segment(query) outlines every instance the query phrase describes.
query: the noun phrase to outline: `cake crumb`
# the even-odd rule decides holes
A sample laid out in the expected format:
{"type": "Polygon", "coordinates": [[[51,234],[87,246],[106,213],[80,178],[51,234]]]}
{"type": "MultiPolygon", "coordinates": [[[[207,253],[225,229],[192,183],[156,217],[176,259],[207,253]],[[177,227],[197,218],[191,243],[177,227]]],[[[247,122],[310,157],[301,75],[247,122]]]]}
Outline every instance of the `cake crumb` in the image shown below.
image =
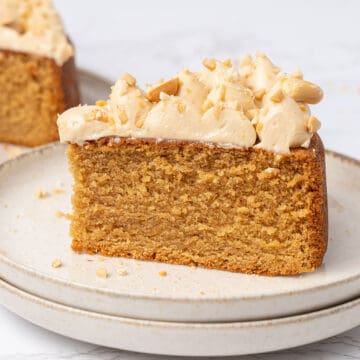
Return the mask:
{"type": "Polygon", "coordinates": [[[107,268],[97,268],[96,270],[96,274],[98,277],[106,279],[108,277],[108,273],[106,269],[107,268]]]}
{"type": "Polygon", "coordinates": [[[56,188],[51,192],[56,195],[65,193],[65,190],[60,188],[56,188]]]}
{"type": "Polygon", "coordinates": [[[57,259],[53,260],[53,261],[51,265],[53,268],[60,268],[62,265],[62,261],[60,259],[57,259]]]}
{"type": "Polygon", "coordinates": [[[117,272],[117,274],[121,276],[125,276],[129,274],[128,273],[125,269],[118,269],[117,272]]]}
{"type": "Polygon", "coordinates": [[[200,295],[203,295],[201,296],[205,295],[205,292],[204,291],[200,291],[200,295]]]}
{"type": "Polygon", "coordinates": [[[8,204],[6,202],[3,206],[4,208],[8,208],[8,204]]]}
{"type": "Polygon", "coordinates": [[[5,251],[1,249],[0,250],[0,255],[4,255],[5,253],[5,251]]]}
{"type": "Polygon", "coordinates": [[[62,218],[66,218],[67,215],[65,213],[61,211],[56,211],[55,215],[57,216],[55,217],[62,218]]]}
{"type": "Polygon", "coordinates": [[[98,256],[97,259],[99,262],[103,262],[107,259],[104,257],[98,256]]]}
{"type": "Polygon", "coordinates": [[[49,197],[49,193],[47,191],[39,190],[35,192],[35,197],[38,199],[43,199],[49,197]]]}
{"type": "Polygon", "coordinates": [[[159,274],[159,276],[164,277],[168,276],[167,275],[167,272],[165,271],[160,271],[159,274]]]}

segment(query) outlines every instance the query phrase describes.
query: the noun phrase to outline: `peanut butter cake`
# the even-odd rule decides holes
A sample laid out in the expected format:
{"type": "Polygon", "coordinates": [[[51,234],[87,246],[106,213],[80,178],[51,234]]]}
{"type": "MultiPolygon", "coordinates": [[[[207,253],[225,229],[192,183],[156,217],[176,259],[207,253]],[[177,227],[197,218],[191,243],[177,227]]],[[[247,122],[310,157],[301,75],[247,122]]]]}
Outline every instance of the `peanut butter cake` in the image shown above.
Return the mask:
{"type": "Polygon", "coordinates": [[[238,69],[230,61],[204,60],[204,69],[196,73],[184,69],[169,81],[162,81],[144,91],[139,88],[134,77],[128,74],[123,75],[113,87],[109,100],[102,100],[91,106],[79,106],[66,111],[57,119],[61,142],[69,143],[68,156],[74,179],[73,209],[71,229],[72,247],[74,251],[206,267],[231,271],[271,275],[286,275],[310,272],[320,266],[327,246],[327,210],[324,153],[322,142],[316,133],[321,123],[311,114],[308,104],[316,104],[322,99],[322,90],[314,84],[304,80],[299,71],[289,75],[282,72],[262,53],[253,59],[248,55],[244,57],[238,69]]]}
{"type": "Polygon", "coordinates": [[[78,105],[80,101],[76,76],[73,47],[66,36],[61,21],[50,0],[0,0],[0,86],[1,90],[0,101],[0,141],[29,146],[35,146],[57,140],[58,136],[56,123],[57,115],[70,107],[78,105]]]}

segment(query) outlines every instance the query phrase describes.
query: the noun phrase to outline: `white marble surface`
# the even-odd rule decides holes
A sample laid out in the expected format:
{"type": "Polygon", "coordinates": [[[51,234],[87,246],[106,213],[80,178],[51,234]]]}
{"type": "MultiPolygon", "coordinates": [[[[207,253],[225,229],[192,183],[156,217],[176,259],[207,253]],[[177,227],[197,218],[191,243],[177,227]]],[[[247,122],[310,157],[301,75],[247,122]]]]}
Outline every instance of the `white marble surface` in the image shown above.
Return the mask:
{"type": "MultiPolygon", "coordinates": [[[[170,76],[183,65],[196,69],[204,56],[237,57],[246,51],[265,51],[288,72],[300,66],[307,78],[318,83],[325,89],[325,100],[312,111],[322,120],[323,126],[320,133],[327,147],[360,159],[360,146],[357,138],[360,131],[360,26],[359,18],[360,2],[356,0],[336,0],[299,1],[277,0],[238,1],[184,0],[178,2],[162,0],[147,1],[143,0],[122,1],[116,0],[55,0],[65,20],[69,33],[77,47],[77,59],[80,66],[97,72],[113,80],[123,72],[128,71],[136,75],[141,83],[152,82],[163,76],[170,76]]],[[[107,360],[124,359],[161,359],[161,357],[143,355],[106,349],[65,338],[36,327],[0,307],[0,360],[17,359],[34,359],[38,360],[59,359],[103,359],[107,360]]],[[[273,360],[290,359],[300,360],[311,359],[327,360],[360,359],[360,327],[346,333],[324,341],[299,348],[271,354],[248,356],[241,359],[273,360]]]]}

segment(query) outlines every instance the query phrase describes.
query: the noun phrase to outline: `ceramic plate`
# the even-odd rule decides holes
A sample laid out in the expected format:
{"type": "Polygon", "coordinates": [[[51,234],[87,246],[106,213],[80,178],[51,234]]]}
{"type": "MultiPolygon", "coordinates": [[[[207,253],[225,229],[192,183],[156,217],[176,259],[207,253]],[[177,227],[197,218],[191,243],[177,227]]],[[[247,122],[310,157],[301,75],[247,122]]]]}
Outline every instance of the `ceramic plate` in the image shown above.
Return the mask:
{"type": "Polygon", "coordinates": [[[0,280],[0,296],[1,300],[7,308],[28,320],[47,329],[76,339],[114,348],[149,353],[169,355],[202,356],[213,356],[240,355],[273,351],[303,345],[326,338],[350,329],[360,324],[360,299],[327,309],[303,315],[263,321],[224,323],[190,323],[162,322],[132,319],[99,314],[65,306],[45,300],[18,289],[0,280]]]}
{"type": "Polygon", "coordinates": [[[125,259],[74,254],[70,249],[69,222],[63,215],[70,211],[71,180],[65,155],[66,146],[56,144],[25,154],[2,165],[0,169],[0,249],[4,252],[0,257],[0,277],[19,288],[49,300],[90,311],[134,318],[170,321],[195,322],[238,321],[273,318],[312,311],[343,302],[360,295],[360,238],[360,167],[357,161],[329,152],[326,157],[329,200],[329,211],[330,225],[329,248],[322,267],[313,273],[298,276],[278,277],[267,277],[125,259]],[[106,280],[95,275],[98,268],[106,268],[109,276],[106,280]],[[50,266],[54,259],[61,259],[63,266],[56,269],[50,266]],[[159,271],[167,271],[167,277],[159,276],[159,271]],[[40,194],[44,194],[44,198],[38,198],[40,194]]]}
{"type": "MultiPolygon", "coordinates": [[[[97,100],[107,98],[110,90],[111,83],[109,80],[105,79],[98,75],[83,69],[78,69],[78,77],[82,98],[82,103],[93,104],[97,100]]],[[[26,147],[0,143],[0,163],[17,156],[23,153],[30,151],[32,149],[26,147]]]]}

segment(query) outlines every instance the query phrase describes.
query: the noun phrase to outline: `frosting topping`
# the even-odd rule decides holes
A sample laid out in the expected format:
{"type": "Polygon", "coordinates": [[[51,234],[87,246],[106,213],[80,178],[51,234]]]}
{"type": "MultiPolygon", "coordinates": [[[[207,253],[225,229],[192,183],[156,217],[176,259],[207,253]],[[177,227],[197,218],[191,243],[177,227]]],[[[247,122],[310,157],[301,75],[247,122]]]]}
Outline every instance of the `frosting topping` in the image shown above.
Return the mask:
{"type": "Polygon", "coordinates": [[[73,48],[66,37],[61,20],[55,9],[51,0],[0,0],[0,48],[5,49],[30,53],[51,58],[60,66],[73,55],[73,48]]]}
{"type": "Polygon", "coordinates": [[[166,81],[161,81],[144,91],[137,86],[135,78],[129,74],[123,75],[112,88],[109,99],[100,101],[94,106],[85,105],[68,110],[57,118],[61,141],[80,144],[88,140],[93,140],[108,136],[143,138],[188,140],[218,143],[223,146],[240,147],[255,147],[279,153],[288,153],[292,147],[308,147],[313,133],[319,129],[320,123],[310,112],[308,104],[318,103],[322,97],[322,91],[318,86],[302,79],[302,75],[299,71],[289,75],[282,72],[263,54],[257,54],[254,60],[248,54],[241,62],[240,69],[233,66],[230,60],[220,61],[208,58],[203,61],[205,68],[199,72],[194,72],[184,69],[173,78],[166,81]]]}

